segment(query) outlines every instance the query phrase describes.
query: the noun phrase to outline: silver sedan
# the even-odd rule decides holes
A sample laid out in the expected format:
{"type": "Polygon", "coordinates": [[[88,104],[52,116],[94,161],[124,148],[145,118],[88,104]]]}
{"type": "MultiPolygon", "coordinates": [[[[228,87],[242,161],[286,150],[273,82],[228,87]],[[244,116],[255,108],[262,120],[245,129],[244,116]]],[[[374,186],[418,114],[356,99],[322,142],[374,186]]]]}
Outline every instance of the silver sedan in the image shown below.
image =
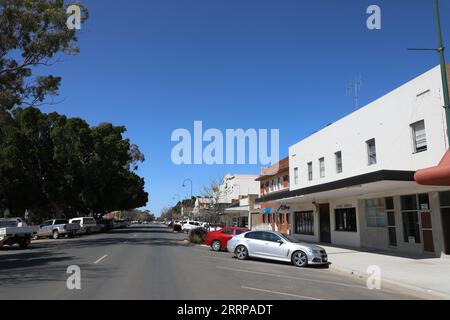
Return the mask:
{"type": "Polygon", "coordinates": [[[326,250],[318,246],[302,243],[291,237],[276,232],[262,231],[252,231],[233,237],[228,243],[227,248],[229,252],[234,253],[238,259],[243,260],[250,258],[250,257],[274,260],[279,261],[290,262],[298,267],[305,267],[309,265],[329,265],[328,258],[326,250]]]}

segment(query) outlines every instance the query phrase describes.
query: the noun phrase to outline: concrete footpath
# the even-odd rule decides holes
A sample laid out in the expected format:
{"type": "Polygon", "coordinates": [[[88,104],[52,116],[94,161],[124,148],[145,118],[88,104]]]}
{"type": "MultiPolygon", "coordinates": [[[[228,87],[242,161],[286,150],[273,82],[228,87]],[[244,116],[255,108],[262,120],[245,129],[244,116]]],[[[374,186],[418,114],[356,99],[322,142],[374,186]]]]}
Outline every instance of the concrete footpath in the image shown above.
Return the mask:
{"type": "Polygon", "coordinates": [[[368,278],[367,269],[371,266],[378,266],[381,271],[382,283],[399,285],[411,289],[431,294],[442,299],[450,299],[450,259],[442,258],[429,258],[400,255],[392,255],[396,253],[377,251],[334,247],[321,244],[327,251],[332,268],[338,271],[352,274],[364,278],[368,278]]]}

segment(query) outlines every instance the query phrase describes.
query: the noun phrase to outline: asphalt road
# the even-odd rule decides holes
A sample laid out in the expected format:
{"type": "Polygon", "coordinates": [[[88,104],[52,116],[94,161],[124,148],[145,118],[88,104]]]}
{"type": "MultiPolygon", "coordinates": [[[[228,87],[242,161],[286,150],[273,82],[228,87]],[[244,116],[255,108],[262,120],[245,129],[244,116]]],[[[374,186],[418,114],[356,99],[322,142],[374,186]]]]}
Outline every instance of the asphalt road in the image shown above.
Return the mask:
{"type": "Polygon", "coordinates": [[[351,299],[415,299],[428,298],[421,294],[401,288],[383,286],[382,290],[368,290],[365,281],[336,272],[331,269],[317,268],[298,269],[288,264],[263,261],[238,261],[228,253],[215,253],[205,247],[191,245],[184,241],[186,235],[174,233],[160,225],[134,226],[124,230],[117,230],[110,233],[87,236],[81,238],[41,241],[34,243],[30,250],[6,249],[0,250],[0,299],[108,299],[243,300],[261,299],[266,300],[291,299],[303,300],[330,299],[334,300],[351,299]],[[68,277],[67,268],[73,265],[79,266],[81,271],[81,290],[68,290],[66,283],[68,277]]]}

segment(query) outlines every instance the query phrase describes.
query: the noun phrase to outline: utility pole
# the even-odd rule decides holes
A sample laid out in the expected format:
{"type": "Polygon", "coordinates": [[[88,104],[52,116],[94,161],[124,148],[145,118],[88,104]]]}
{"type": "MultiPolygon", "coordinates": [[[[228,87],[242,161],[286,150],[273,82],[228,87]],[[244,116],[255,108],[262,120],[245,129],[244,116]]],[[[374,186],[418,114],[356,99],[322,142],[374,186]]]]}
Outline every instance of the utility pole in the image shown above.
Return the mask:
{"type": "Polygon", "coordinates": [[[445,48],[443,42],[440,14],[439,5],[439,0],[434,0],[435,13],[436,21],[436,27],[438,42],[438,48],[413,48],[407,50],[416,51],[434,51],[438,52],[440,58],[440,62],[441,76],[443,92],[445,113],[446,113],[447,133],[447,138],[450,145],[450,104],[449,89],[445,57],[445,48]]]}
{"type": "Polygon", "coordinates": [[[439,1],[435,0],[435,5],[436,25],[438,40],[438,48],[437,50],[440,56],[441,75],[442,79],[443,91],[446,115],[447,129],[447,136],[450,144],[450,105],[449,90],[447,74],[446,68],[445,53],[444,55],[445,48],[443,42],[442,31],[441,26],[439,5],[439,1]]]}

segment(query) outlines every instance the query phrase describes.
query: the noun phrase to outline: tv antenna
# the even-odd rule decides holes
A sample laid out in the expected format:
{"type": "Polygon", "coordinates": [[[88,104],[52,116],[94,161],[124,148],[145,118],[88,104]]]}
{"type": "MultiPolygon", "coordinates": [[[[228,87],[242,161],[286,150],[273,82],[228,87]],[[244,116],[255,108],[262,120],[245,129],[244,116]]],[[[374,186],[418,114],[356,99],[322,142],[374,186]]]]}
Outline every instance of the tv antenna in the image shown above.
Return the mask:
{"type": "Polygon", "coordinates": [[[355,109],[358,110],[359,108],[359,96],[363,83],[362,78],[363,77],[359,76],[353,81],[349,82],[349,83],[347,87],[347,94],[354,97],[355,105],[355,109]]]}

